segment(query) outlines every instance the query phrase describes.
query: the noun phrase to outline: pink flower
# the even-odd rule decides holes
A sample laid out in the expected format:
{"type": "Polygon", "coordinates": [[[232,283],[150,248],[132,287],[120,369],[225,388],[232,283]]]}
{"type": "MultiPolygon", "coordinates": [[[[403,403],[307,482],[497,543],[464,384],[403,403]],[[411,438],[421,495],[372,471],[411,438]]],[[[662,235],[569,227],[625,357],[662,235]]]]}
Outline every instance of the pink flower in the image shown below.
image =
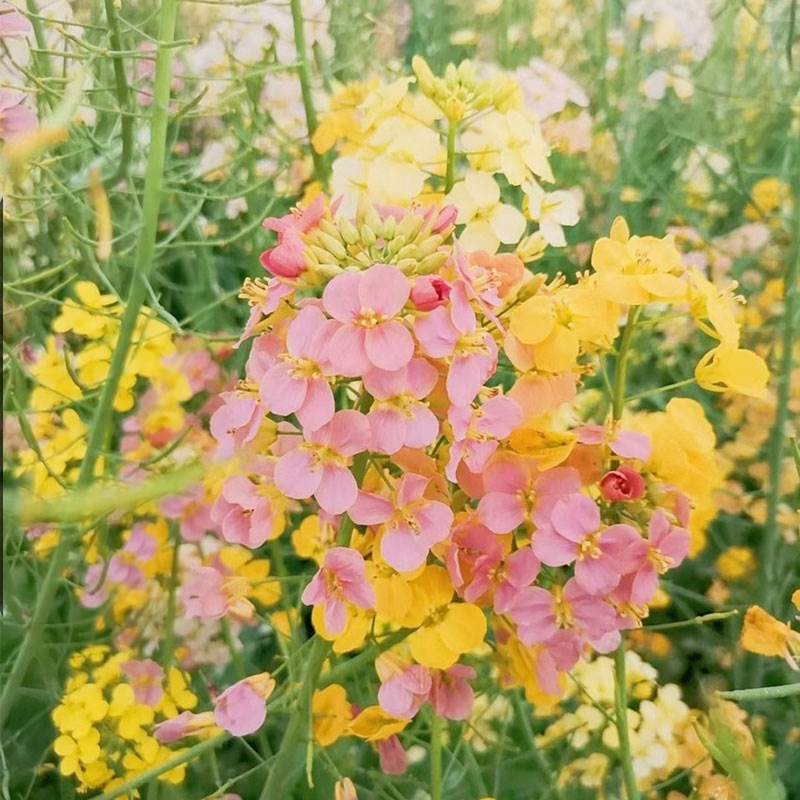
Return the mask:
{"type": "Polygon", "coordinates": [[[613,435],[602,425],[585,425],[577,430],[578,442],[582,444],[595,445],[607,443],[613,453],[623,458],[638,459],[646,463],[652,455],[652,447],[649,437],[644,434],[628,431],[620,431],[613,435]]]}
{"type": "Polygon", "coordinates": [[[360,491],[355,503],[348,512],[354,523],[362,525],[382,525],[381,554],[387,563],[400,572],[413,571],[424,564],[431,548],[448,537],[453,520],[453,511],[444,503],[423,497],[431,479],[408,472],[398,482],[392,501],[380,495],[360,491]]]}
{"type": "Polygon", "coordinates": [[[486,554],[498,554],[494,557],[498,560],[502,558],[502,546],[499,539],[487,528],[478,522],[476,516],[471,516],[460,522],[453,529],[447,545],[444,560],[454,587],[458,590],[462,589],[472,578],[477,562],[486,554]]]}
{"type": "Polygon", "coordinates": [[[152,707],[156,707],[162,699],[164,693],[163,688],[164,671],[158,664],[150,659],[143,660],[131,660],[121,665],[121,670],[128,680],[133,689],[135,699],[137,703],[152,707]]]}
{"type": "Polygon", "coordinates": [[[266,701],[275,687],[275,682],[267,672],[245,678],[232,685],[215,699],[214,719],[215,723],[235,736],[244,736],[254,733],[262,726],[266,718],[266,701]]]}
{"type": "Polygon", "coordinates": [[[0,38],[22,37],[32,33],[33,29],[29,20],[7,2],[3,2],[0,6],[0,38]]]}
{"type": "Polygon", "coordinates": [[[575,562],[575,579],[584,590],[592,594],[605,594],[615,588],[623,575],[637,565],[645,544],[637,530],[628,525],[617,524],[606,528],[602,527],[600,513],[595,503],[588,497],[575,493],[561,499],[554,506],[549,516],[549,525],[541,527],[534,538],[533,548],[537,556],[548,566],[563,566],[575,562]]]}
{"type": "Polygon", "coordinates": [[[539,474],[534,461],[512,454],[503,453],[492,459],[487,466],[483,478],[486,493],[481,499],[478,506],[478,517],[489,529],[498,534],[510,533],[525,521],[532,523],[534,511],[551,507],[559,498],[579,491],[581,486],[579,474],[575,469],[567,467],[557,468],[539,474]]]}
{"type": "Polygon", "coordinates": [[[219,444],[218,455],[222,458],[227,458],[233,455],[235,451],[241,449],[256,437],[266,416],[266,409],[260,401],[253,397],[242,395],[236,392],[226,392],[222,394],[223,404],[212,414],[209,423],[211,433],[219,444]]]}
{"type": "Polygon", "coordinates": [[[645,490],[645,483],[643,478],[635,469],[622,465],[618,469],[607,472],[601,479],[599,484],[602,495],[605,499],[613,502],[628,501],[638,499],[644,496],[645,490]]]}
{"type": "Polygon", "coordinates": [[[430,275],[417,277],[410,292],[410,300],[419,311],[428,312],[447,303],[451,290],[450,284],[438,276],[430,275]]]}
{"type": "Polygon", "coordinates": [[[527,645],[546,644],[559,634],[566,633],[574,638],[579,648],[586,642],[600,652],[611,652],[620,642],[619,630],[620,619],[612,606],[600,597],[587,593],[573,577],[562,587],[557,587],[551,591],[536,586],[526,588],[519,596],[508,614],[516,624],[520,640],[527,645]]]}
{"type": "Polygon", "coordinates": [[[10,89],[0,89],[0,140],[8,140],[23,135],[36,128],[38,123],[36,113],[23,104],[26,98],[25,93],[10,89]]]}
{"type": "Polygon", "coordinates": [[[246,594],[250,584],[245,578],[225,575],[219,570],[209,566],[202,566],[194,569],[185,580],[180,590],[180,599],[187,618],[220,619],[229,615],[233,618],[242,621],[249,621],[252,617],[254,609],[246,594]]]}
{"type": "Polygon", "coordinates": [[[197,542],[204,536],[206,532],[214,528],[214,521],[211,514],[211,510],[205,501],[205,495],[203,487],[198,485],[192,488],[189,492],[162,500],[159,508],[167,519],[179,520],[181,535],[184,540],[190,542],[197,542]]]}
{"type": "Polygon", "coordinates": [[[437,418],[422,400],[430,394],[438,379],[438,371],[423,358],[413,358],[407,365],[396,371],[371,370],[365,374],[363,379],[364,387],[374,399],[367,416],[372,432],[372,450],[392,455],[403,447],[422,448],[434,443],[439,431],[439,424],[437,418]]]}
{"type": "Polygon", "coordinates": [[[475,313],[470,304],[466,284],[461,279],[452,285],[449,307],[439,306],[426,315],[418,318],[414,324],[414,332],[425,354],[437,359],[450,359],[446,385],[449,399],[457,406],[468,406],[474,399],[482,385],[495,371],[497,360],[497,346],[490,334],[482,328],[478,328],[475,313]]]}
{"type": "Polygon", "coordinates": [[[322,298],[324,310],[341,324],[330,340],[329,358],[335,372],[348,377],[361,376],[374,367],[390,371],[400,369],[408,364],[414,352],[413,338],[403,323],[395,319],[409,298],[410,290],[408,280],[402,272],[394,267],[378,264],[361,273],[346,272],[336,276],[326,285],[322,298]]]}
{"type": "Polygon", "coordinates": [[[456,664],[446,670],[434,672],[430,693],[430,703],[436,713],[441,717],[451,720],[464,720],[470,717],[474,700],[474,693],[469,681],[475,678],[476,674],[474,668],[464,665],[456,664]]]}
{"type": "Polygon", "coordinates": [[[154,737],[163,744],[170,744],[186,737],[204,732],[214,727],[214,716],[212,712],[205,712],[197,714],[184,710],[180,715],[157,724],[154,729],[154,737]]]}
{"type": "Polygon", "coordinates": [[[278,308],[282,299],[294,293],[294,288],[290,285],[281,281],[277,278],[272,278],[265,285],[263,281],[246,279],[240,297],[248,300],[251,306],[249,316],[241,336],[233,347],[238,348],[245,340],[256,334],[257,329],[261,322],[278,308]]]}
{"type": "Polygon", "coordinates": [[[266,541],[275,537],[275,519],[270,498],[258,490],[260,488],[243,475],[235,475],[228,478],[223,485],[221,493],[211,509],[211,515],[214,521],[220,525],[221,532],[225,541],[252,549],[259,547],[266,541]]]}
{"type": "Polygon", "coordinates": [[[378,701],[383,710],[400,719],[410,719],[414,717],[423,704],[427,701],[432,685],[431,670],[418,664],[404,665],[391,664],[391,658],[380,658],[375,663],[382,681],[378,694],[378,701]]]}
{"type": "Polygon", "coordinates": [[[306,269],[305,256],[305,246],[301,235],[316,227],[325,212],[325,201],[321,194],[305,209],[294,209],[288,214],[278,218],[274,217],[267,218],[262,226],[278,233],[278,244],[271,249],[263,252],[260,257],[261,265],[275,276],[290,279],[296,278],[306,269]]]}
{"type": "Polygon", "coordinates": [[[325,627],[331,635],[336,636],[343,632],[347,622],[346,602],[366,609],[374,607],[376,600],[374,592],[367,580],[364,560],[360,553],[348,547],[335,547],[327,551],[322,567],[316,573],[302,594],[303,604],[315,606],[322,603],[325,627]]]}
{"type": "Polygon", "coordinates": [[[446,471],[446,475],[451,482],[456,482],[456,471],[462,460],[471,472],[478,473],[482,471],[498,446],[498,440],[506,438],[522,421],[522,414],[519,406],[514,400],[498,394],[477,408],[455,405],[451,407],[447,417],[453,430],[454,440],[450,449],[450,456],[446,471]]]}
{"type": "Polygon", "coordinates": [[[621,585],[620,590],[627,595],[627,600],[637,606],[645,605],[651,601],[657,589],[659,576],[680,565],[688,554],[691,537],[685,529],[672,526],[665,514],[657,510],[650,519],[644,555],[640,563],[624,581],[627,593],[621,585]]]}
{"type": "Polygon", "coordinates": [[[317,430],[303,432],[305,442],[281,456],[276,465],[274,477],[276,486],[287,496],[294,499],[307,499],[313,495],[322,509],[331,514],[337,514],[347,511],[354,503],[358,495],[358,489],[355,479],[349,469],[350,459],[356,454],[368,449],[370,441],[370,427],[365,415],[353,410],[338,411],[329,422],[317,430]]]}
{"type": "Polygon", "coordinates": [[[462,594],[467,602],[474,603],[489,591],[494,590],[493,607],[496,614],[504,614],[515,605],[521,589],[530,585],[536,578],[540,569],[539,559],[535,556],[531,547],[524,547],[503,558],[501,550],[496,549],[480,557],[475,561],[472,580],[462,594]]]}
{"type": "Polygon", "coordinates": [[[335,406],[332,391],[325,376],[329,370],[326,354],[329,341],[338,327],[335,322],[326,319],[318,307],[306,305],[288,327],[286,342],[286,351],[279,355],[276,363],[265,371],[259,382],[261,397],[271,411],[282,416],[295,413],[303,428],[313,431],[328,422],[334,414],[335,406]]]}
{"type": "Polygon", "coordinates": [[[109,592],[109,587],[105,580],[101,581],[104,576],[104,565],[100,563],[89,566],[84,577],[84,586],[79,595],[79,599],[81,603],[85,608],[94,609],[98,608],[104,604],[108,598],[109,592]]]}
{"type": "Polygon", "coordinates": [[[560,681],[563,675],[571,670],[581,657],[581,649],[579,639],[568,631],[559,631],[546,642],[533,646],[533,652],[536,676],[539,684],[545,693],[554,696],[559,696],[561,692],[560,681]]]}

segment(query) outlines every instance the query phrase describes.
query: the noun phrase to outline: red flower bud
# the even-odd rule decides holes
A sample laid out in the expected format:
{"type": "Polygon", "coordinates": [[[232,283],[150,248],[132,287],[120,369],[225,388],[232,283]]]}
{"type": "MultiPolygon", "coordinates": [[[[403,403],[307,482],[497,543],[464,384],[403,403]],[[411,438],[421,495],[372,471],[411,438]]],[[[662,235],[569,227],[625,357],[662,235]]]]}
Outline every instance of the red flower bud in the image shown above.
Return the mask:
{"type": "Polygon", "coordinates": [[[645,481],[639,473],[627,466],[622,466],[615,470],[607,472],[600,481],[600,487],[603,497],[607,500],[614,502],[635,500],[641,498],[645,491],[645,481]]]}
{"type": "Polygon", "coordinates": [[[449,297],[451,288],[447,282],[440,278],[432,276],[423,276],[416,279],[410,294],[412,303],[421,311],[430,311],[437,307],[446,303],[449,297]]]}

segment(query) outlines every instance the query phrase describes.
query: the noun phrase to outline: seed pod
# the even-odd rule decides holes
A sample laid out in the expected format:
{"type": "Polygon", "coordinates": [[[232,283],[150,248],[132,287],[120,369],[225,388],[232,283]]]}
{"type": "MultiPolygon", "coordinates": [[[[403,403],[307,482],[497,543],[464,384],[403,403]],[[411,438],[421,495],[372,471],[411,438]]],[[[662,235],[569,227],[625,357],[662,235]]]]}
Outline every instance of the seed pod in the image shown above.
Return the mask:
{"type": "Polygon", "coordinates": [[[360,238],[363,244],[367,246],[373,246],[378,238],[372,228],[365,224],[360,227],[360,238]]]}
{"type": "Polygon", "coordinates": [[[429,237],[425,240],[417,245],[417,250],[416,254],[418,259],[423,259],[435,251],[443,243],[443,236],[436,234],[429,237]]]}
{"type": "Polygon", "coordinates": [[[420,261],[417,268],[418,274],[430,274],[437,271],[443,267],[449,256],[448,252],[443,250],[430,254],[420,261]]]}
{"type": "Polygon", "coordinates": [[[337,259],[345,259],[347,256],[347,252],[339,239],[321,231],[317,233],[322,245],[337,259]]]}
{"type": "Polygon", "coordinates": [[[342,239],[349,245],[355,245],[359,240],[359,233],[355,226],[348,219],[341,219],[339,222],[339,229],[342,239]]]}

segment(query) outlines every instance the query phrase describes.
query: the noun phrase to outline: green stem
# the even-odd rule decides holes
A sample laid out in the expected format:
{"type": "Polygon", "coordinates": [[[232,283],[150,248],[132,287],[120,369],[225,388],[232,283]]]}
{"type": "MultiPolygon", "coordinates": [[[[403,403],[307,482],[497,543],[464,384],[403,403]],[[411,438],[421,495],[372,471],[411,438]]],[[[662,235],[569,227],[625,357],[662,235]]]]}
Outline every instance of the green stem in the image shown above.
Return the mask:
{"type": "Polygon", "coordinates": [[[617,357],[612,397],[612,415],[615,422],[621,418],[624,409],[627,367],[627,360],[632,340],[633,333],[640,311],[638,306],[629,311],[628,318],[623,330],[617,357]]]}
{"type": "MultiPolygon", "coordinates": [[[[169,45],[174,38],[178,0],[163,0],[161,8],[154,99],[151,121],[150,149],[145,177],[142,224],[132,278],[125,309],[109,369],[91,424],[85,454],[77,480],[78,487],[83,488],[93,480],[96,464],[105,441],[111,418],[114,398],[123,372],[146,289],[146,278],[152,267],[160,204],[161,182],[165,158],[172,52],[169,45]]],[[[41,587],[26,635],[0,697],[0,728],[5,722],[34,652],[38,646],[72,542],[66,531],[62,531],[41,587]]]]}
{"type": "Polygon", "coordinates": [[[764,572],[761,582],[762,603],[767,610],[774,612],[773,601],[776,585],[780,588],[781,582],[777,580],[777,556],[781,538],[778,526],[778,513],[781,496],[781,477],[784,448],[786,443],[790,391],[793,368],[793,350],[800,311],[798,304],[800,260],[800,201],[796,205],[794,244],[784,278],[784,307],[782,323],[783,327],[781,341],[782,353],[777,377],[776,404],[776,416],[770,436],[768,455],[768,471],[769,477],[766,518],[760,561],[764,572]]]}
{"type": "Polygon", "coordinates": [[[167,674],[174,659],[174,646],[175,638],[174,623],[176,614],[179,561],[179,548],[180,538],[177,524],[171,520],[169,524],[170,532],[170,538],[173,548],[167,609],[164,632],[164,638],[161,645],[160,664],[167,674]]]}
{"type": "Polygon", "coordinates": [[[430,746],[431,792],[430,790],[431,800],[441,800],[442,796],[442,728],[443,724],[441,719],[435,711],[431,708],[430,746]]]}
{"type": "Polygon", "coordinates": [[[738,615],[740,611],[737,609],[721,612],[715,612],[687,619],[668,623],[656,624],[644,626],[644,630],[653,631],[667,630],[705,624],[711,622],[723,620],[738,615]]]}
{"type": "MultiPolygon", "coordinates": [[[[627,800],[639,800],[640,795],[637,787],[630,747],[630,739],[627,718],[627,709],[628,705],[624,642],[621,641],[614,655],[615,675],[615,723],[618,731],[619,747],[619,758],[622,770],[627,800]]],[[[612,417],[615,422],[621,419],[624,410],[626,383],[627,362],[634,330],[640,309],[636,307],[629,311],[628,318],[622,334],[616,364],[612,397],[612,417]]]]}
{"type": "Polygon", "coordinates": [[[717,691],[716,695],[723,698],[738,701],[773,699],[783,698],[800,694],[800,681],[792,684],[727,691],[717,691]]]}
{"type": "Polygon", "coordinates": [[[455,166],[455,149],[458,126],[454,121],[450,121],[447,133],[447,156],[445,182],[444,190],[445,194],[449,193],[454,184],[455,166]]]}
{"type": "Polygon", "coordinates": [[[622,642],[614,653],[615,677],[615,723],[618,731],[619,747],[619,754],[627,800],[639,800],[640,796],[636,781],[631,754],[630,739],[627,718],[627,706],[628,708],[624,644],[622,642]]]}
{"type": "Polygon", "coordinates": [[[524,737],[529,749],[541,770],[548,778],[550,788],[545,797],[554,796],[561,799],[561,794],[556,778],[541,749],[536,743],[535,737],[530,720],[530,714],[522,695],[515,691],[512,695],[512,701],[516,715],[522,729],[524,737]]]}
{"type": "Polygon", "coordinates": [[[120,28],[115,6],[115,0],[105,0],[105,7],[109,30],[109,35],[114,53],[112,57],[115,77],[115,88],[120,111],[122,112],[120,121],[121,125],[122,150],[118,167],[110,180],[112,185],[127,176],[128,169],[132,155],[134,139],[134,116],[130,112],[130,93],[127,81],[123,59],[119,54],[123,49],[120,28]]]}
{"type": "Polygon", "coordinates": [[[260,796],[260,800],[272,800],[288,797],[299,774],[297,768],[302,766],[303,760],[300,755],[303,735],[310,718],[312,695],[324,661],[330,649],[330,643],[318,637],[314,642],[307,664],[304,678],[297,704],[291,716],[280,746],[260,796]]]}
{"type": "Polygon", "coordinates": [[[301,87],[302,97],[308,132],[310,148],[313,160],[315,177],[321,182],[325,182],[327,175],[326,164],[322,154],[318,153],[310,142],[318,125],[311,87],[311,77],[302,11],[302,5],[301,0],[290,0],[296,50],[297,54],[297,72],[301,87]]]}

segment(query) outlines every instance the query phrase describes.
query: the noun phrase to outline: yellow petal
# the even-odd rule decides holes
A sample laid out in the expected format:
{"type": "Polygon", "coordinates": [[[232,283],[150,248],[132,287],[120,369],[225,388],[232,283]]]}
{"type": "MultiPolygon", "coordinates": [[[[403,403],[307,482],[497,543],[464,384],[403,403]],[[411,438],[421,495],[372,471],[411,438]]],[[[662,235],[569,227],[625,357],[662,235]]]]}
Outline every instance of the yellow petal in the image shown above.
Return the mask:
{"type": "Polygon", "coordinates": [[[478,606],[467,603],[460,603],[451,605],[439,627],[440,634],[446,646],[459,654],[468,652],[478,647],[483,641],[487,628],[485,616],[478,606]]]}
{"type": "Polygon", "coordinates": [[[512,311],[510,321],[510,330],[519,341],[525,344],[537,344],[548,338],[556,323],[555,311],[552,300],[544,296],[533,296],[512,311]]]}

